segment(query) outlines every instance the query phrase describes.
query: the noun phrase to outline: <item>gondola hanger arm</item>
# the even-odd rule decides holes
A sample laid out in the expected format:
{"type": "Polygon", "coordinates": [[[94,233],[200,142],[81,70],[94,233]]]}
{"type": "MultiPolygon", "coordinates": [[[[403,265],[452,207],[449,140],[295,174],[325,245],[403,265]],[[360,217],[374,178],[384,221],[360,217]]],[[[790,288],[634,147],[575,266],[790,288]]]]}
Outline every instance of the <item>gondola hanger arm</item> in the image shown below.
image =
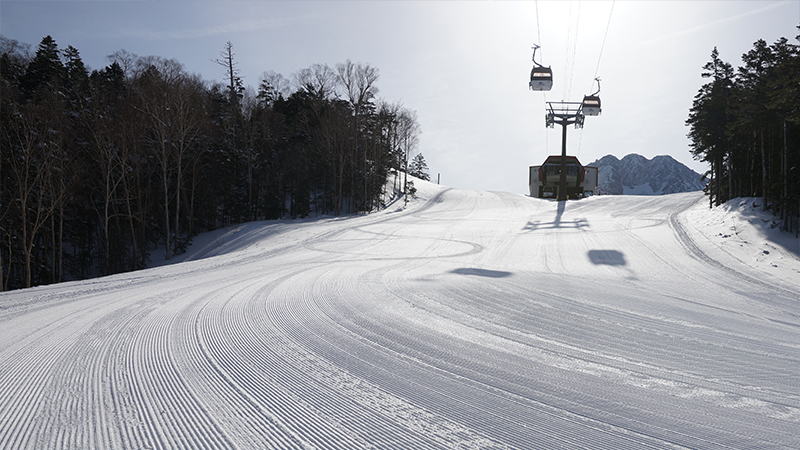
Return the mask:
{"type": "Polygon", "coordinates": [[[596,96],[599,94],[600,90],[600,83],[601,79],[598,77],[594,80],[597,81],[598,86],[597,91],[590,95],[592,96],[596,96]]]}
{"type": "Polygon", "coordinates": [[[536,44],[533,44],[533,47],[531,47],[533,50],[532,60],[534,64],[538,67],[543,67],[542,65],[536,62],[535,57],[536,50],[540,48],[540,46],[536,44]]]}

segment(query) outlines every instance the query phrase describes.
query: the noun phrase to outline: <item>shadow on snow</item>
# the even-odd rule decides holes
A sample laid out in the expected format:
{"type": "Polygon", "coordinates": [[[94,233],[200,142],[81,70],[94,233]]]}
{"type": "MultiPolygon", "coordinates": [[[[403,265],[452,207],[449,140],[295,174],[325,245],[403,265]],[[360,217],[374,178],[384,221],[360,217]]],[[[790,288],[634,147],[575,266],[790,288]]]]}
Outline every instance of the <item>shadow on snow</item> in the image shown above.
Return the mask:
{"type": "Polygon", "coordinates": [[[463,275],[468,275],[484,277],[495,278],[502,278],[507,277],[513,274],[510,272],[489,270],[485,269],[471,268],[457,268],[450,272],[453,273],[463,275]]]}
{"type": "Polygon", "coordinates": [[[562,221],[562,217],[565,211],[567,201],[558,201],[557,213],[554,222],[529,221],[524,228],[525,231],[534,231],[542,229],[553,229],[566,228],[583,229],[589,227],[589,223],[585,218],[581,218],[571,221],[562,221]]]}

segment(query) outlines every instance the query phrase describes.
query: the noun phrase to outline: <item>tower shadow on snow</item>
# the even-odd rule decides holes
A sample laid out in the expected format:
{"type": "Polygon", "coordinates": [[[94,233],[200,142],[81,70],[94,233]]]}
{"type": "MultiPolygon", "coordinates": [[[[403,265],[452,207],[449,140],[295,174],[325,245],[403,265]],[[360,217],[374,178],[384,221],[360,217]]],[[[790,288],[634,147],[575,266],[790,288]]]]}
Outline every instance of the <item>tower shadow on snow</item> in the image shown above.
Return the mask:
{"type": "Polygon", "coordinates": [[[589,227],[589,223],[585,218],[581,218],[570,221],[563,221],[562,217],[565,211],[567,201],[559,201],[558,203],[556,216],[554,221],[550,222],[534,221],[535,220],[528,221],[524,228],[524,231],[534,231],[544,229],[557,229],[566,228],[583,229],[589,227]]]}

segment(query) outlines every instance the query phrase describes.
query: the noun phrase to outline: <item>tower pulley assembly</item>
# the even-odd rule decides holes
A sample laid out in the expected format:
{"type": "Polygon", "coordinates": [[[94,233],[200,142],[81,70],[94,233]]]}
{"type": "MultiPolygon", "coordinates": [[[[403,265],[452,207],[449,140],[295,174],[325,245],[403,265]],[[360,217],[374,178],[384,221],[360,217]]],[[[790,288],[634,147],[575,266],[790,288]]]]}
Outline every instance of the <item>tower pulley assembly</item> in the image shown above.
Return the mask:
{"type": "Polygon", "coordinates": [[[538,91],[547,91],[551,90],[553,83],[553,77],[551,67],[545,67],[535,61],[535,54],[537,49],[540,47],[534,43],[532,60],[534,64],[531,73],[529,87],[531,90],[538,91]]]}

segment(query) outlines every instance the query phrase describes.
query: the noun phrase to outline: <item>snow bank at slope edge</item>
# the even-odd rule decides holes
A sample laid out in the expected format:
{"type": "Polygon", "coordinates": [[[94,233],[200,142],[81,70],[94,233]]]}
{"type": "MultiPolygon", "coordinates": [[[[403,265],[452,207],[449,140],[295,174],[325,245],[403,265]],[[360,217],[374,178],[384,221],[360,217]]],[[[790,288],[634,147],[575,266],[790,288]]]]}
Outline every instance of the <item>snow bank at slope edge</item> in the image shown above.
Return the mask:
{"type": "Polygon", "coordinates": [[[761,211],[762,198],[745,197],[732,199],[719,207],[709,209],[705,200],[698,203],[685,213],[686,221],[704,236],[707,242],[744,263],[786,281],[800,280],[800,241],[791,233],[780,231],[775,218],[770,211],[761,211]]]}
{"type": "MultiPolygon", "coordinates": [[[[148,268],[152,268],[227,254],[243,250],[269,239],[271,245],[287,245],[306,236],[299,229],[324,220],[337,220],[343,218],[326,215],[301,219],[288,219],[248,222],[202,233],[192,238],[192,242],[185,253],[174,255],[168,260],[164,260],[163,247],[152,251],[148,268]]],[[[386,195],[385,199],[386,207],[383,211],[396,212],[413,209],[448,188],[408,175],[408,181],[413,183],[416,190],[414,197],[409,196],[409,201],[406,205],[402,196],[395,189],[394,175],[389,175],[385,187],[386,195]]],[[[399,172],[396,185],[402,188],[404,174],[399,172]]]]}

